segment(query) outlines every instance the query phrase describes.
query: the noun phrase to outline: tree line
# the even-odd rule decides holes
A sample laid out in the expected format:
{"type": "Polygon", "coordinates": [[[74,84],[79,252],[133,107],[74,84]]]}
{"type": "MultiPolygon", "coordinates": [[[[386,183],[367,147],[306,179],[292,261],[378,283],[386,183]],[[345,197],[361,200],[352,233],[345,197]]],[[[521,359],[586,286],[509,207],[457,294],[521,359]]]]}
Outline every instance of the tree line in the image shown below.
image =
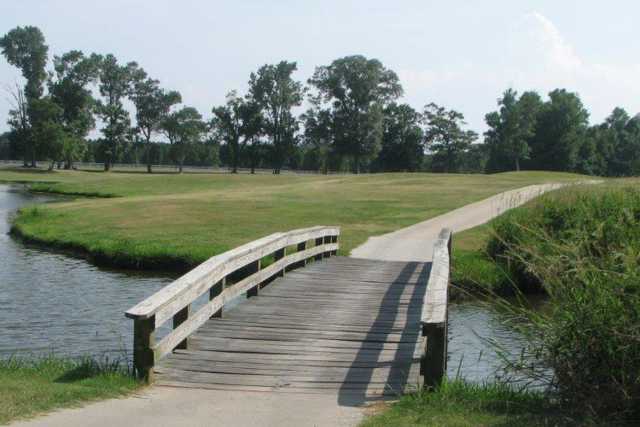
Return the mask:
{"type": "Polygon", "coordinates": [[[640,169],[638,157],[640,138],[640,120],[617,108],[601,125],[589,126],[587,112],[577,94],[560,89],[550,92],[548,102],[532,91],[520,95],[509,88],[498,101],[498,110],[486,115],[488,129],[481,144],[476,133],[467,129],[463,114],[430,102],[420,111],[398,100],[404,94],[398,76],[379,61],[356,55],[337,59],[329,65],[319,66],[305,84],[293,78],[298,64],[287,61],[264,65],[249,75],[247,93],[228,92],[224,104],[212,107],[210,121],[194,108],[183,104],[179,91],[165,89],[136,62],[122,63],[113,55],[89,54],[74,50],[52,58],[53,70],[47,70],[48,50],[43,34],[37,27],[15,27],[0,39],[0,49],[8,62],[20,69],[27,84],[9,88],[12,105],[9,115],[10,131],[0,137],[0,158],[22,158],[26,167],[36,166],[38,160],[47,160],[50,167],[72,168],[76,161],[102,162],[106,171],[115,163],[146,163],[150,173],[154,164],[174,163],[181,172],[183,165],[226,166],[234,173],[240,168],[271,168],[276,175],[284,168],[322,171],[382,172],[391,171],[484,172],[529,169],[565,170],[600,175],[633,175],[640,169]],[[88,137],[97,127],[101,136],[95,140],[88,137]]]}

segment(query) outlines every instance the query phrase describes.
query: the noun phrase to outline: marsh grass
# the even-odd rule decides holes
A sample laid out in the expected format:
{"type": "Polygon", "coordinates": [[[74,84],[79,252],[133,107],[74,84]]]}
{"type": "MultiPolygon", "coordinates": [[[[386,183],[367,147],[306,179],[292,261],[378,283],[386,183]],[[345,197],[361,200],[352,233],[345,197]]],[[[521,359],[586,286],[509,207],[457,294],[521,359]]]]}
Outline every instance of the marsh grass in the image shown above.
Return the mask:
{"type": "Polygon", "coordinates": [[[638,422],[640,417],[640,191],[635,185],[623,184],[598,188],[565,190],[546,196],[527,206],[508,213],[496,221],[488,246],[489,252],[507,272],[519,290],[526,293],[541,290],[548,295],[548,309],[541,312],[515,306],[511,307],[514,324],[528,339],[529,344],[518,361],[506,367],[531,379],[544,382],[557,393],[559,401],[566,410],[609,422],[638,422]]]}
{"type": "Polygon", "coordinates": [[[79,405],[93,400],[123,396],[141,387],[140,383],[134,379],[128,366],[116,360],[87,358],[71,359],[49,356],[37,358],[10,358],[0,359],[0,424],[5,424],[13,420],[31,417],[54,409],[79,405]]]}

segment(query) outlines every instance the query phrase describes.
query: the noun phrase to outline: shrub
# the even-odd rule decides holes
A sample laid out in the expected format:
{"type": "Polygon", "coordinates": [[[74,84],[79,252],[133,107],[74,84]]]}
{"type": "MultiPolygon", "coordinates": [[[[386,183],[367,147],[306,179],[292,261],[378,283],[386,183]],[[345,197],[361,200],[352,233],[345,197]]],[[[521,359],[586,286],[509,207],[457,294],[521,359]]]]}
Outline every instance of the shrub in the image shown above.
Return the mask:
{"type": "Polygon", "coordinates": [[[521,289],[528,290],[535,286],[549,294],[549,309],[541,313],[526,312],[532,323],[527,327],[532,343],[526,354],[528,359],[513,367],[534,377],[545,368],[550,368],[553,375],[550,381],[564,404],[573,410],[601,417],[605,416],[623,419],[639,419],[640,409],[640,190],[629,186],[571,189],[551,194],[528,206],[514,210],[495,223],[493,236],[488,245],[489,253],[507,267],[514,281],[521,289]]]}

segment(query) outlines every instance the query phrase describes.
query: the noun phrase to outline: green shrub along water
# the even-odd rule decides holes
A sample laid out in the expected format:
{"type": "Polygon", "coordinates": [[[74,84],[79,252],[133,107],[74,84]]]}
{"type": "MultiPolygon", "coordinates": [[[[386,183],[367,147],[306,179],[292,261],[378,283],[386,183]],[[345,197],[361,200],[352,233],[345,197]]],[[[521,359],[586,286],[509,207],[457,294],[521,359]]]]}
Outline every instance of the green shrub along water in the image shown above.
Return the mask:
{"type": "Polygon", "coordinates": [[[517,316],[526,315],[530,322],[520,322],[521,327],[531,338],[530,345],[520,362],[510,366],[540,381],[540,372],[553,372],[546,380],[557,392],[560,403],[571,411],[613,421],[640,420],[640,189],[633,183],[572,188],[551,193],[529,204],[511,211],[494,222],[492,235],[488,242],[487,251],[504,269],[519,289],[526,292],[541,291],[549,295],[549,305],[543,312],[521,311],[517,316]]]}

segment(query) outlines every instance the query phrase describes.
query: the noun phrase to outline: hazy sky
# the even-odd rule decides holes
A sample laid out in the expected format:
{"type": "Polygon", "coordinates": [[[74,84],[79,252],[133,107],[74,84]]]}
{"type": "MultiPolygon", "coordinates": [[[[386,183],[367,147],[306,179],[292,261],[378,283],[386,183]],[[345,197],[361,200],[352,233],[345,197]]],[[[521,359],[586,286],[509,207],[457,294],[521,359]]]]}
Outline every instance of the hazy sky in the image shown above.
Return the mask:
{"type": "MultiPolygon", "coordinates": [[[[113,53],[123,62],[135,60],[167,88],[180,90],[184,103],[196,107],[209,118],[212,106],[224,102],[224,96],[231,88],[245,92],[249,73],[261,65],[287,59],[298,63],[297,79],[306,81],[317,65],[324,65],[341,56],[359,54],[380,59],[385,65],[398,73],[405,91],[404,101],[419,109],[431,101],[464,112],[471,129],[484,131],[484,114],[495,108],[497,98],[508,86],[520,90],[535,89],[544,94],[559,86],[578,92],[591,114],[591,122],[600,121],[617,105],[634,114],[640,111],[640,1],[565,0],[535,1],[492,0],[474,1],[397,0],[393,1],[301,0],[170,1],[166,0],[0,0],[0,34],[18,25],[36,25],[43,31],[52,56],[77,48],[85,52],[113,53]]],[[[20,73],[0,57],[0,84],[10,84],[20,78],[20,73]]],[[[0,130],[7,130],[6,119],[9,105],[3,95],[0,99],[0,130]]]]}

